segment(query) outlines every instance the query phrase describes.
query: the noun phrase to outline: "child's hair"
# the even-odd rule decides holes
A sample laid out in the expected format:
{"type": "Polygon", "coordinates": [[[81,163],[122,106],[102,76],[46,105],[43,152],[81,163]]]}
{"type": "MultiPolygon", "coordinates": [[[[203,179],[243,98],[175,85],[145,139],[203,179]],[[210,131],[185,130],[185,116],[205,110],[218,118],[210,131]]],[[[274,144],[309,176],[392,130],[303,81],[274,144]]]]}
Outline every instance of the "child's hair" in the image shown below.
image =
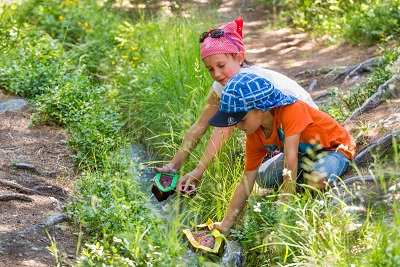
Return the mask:
{"type": "MultiPolygon", "coordinates": [[[[251,60],[251,61],[245,58],[241,65],[241,67],[246,68],[250,67],[251,66],[255,65],[256,61],[257,60],[251,60]]],[[[236,58],[237,54],[232,54],[234,53],[230,54],[232,57],[236,58]]]]}
{"type": "Polygon", "coordinates": [[[251,61],[245,58],[242,64],[241,63],[241,67],[246,68],[252,66],[256,64],[256,60],[253,60],[251,61]]]}

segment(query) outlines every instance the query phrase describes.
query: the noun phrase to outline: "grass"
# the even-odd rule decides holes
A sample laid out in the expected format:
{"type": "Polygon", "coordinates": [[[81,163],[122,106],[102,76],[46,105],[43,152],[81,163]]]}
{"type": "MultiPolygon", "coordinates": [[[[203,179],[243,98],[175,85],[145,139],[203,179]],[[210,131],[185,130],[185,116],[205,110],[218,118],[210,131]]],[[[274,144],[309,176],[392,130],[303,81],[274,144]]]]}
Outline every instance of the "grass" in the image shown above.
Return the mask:
{"type": "MultiPolygon", "coordinates": [[[[187,245],[183,240],[182,229],[189,227],[190,220],[200,224],[210,218],[215,221],[221,220],[242,173],[243,163],[243,134],[235,132],[223,150],[205,173],[201,188],[193,198],[178,198],[168,205],[167,221],[154,211],[136,178],[142,170],[130,161],[126,148],[135,143],[144,145],[151,161],[143,163],[146,168],[170,159],[177,149],[188,128],[195,120],[201,111],[212,81],[199,58],[198,33],[214,26],[215,13],[190,11],[191,17],[180,16],[176,12],[172,18],[163,13],[149,16],[140,10],[123,10],[113,5],[115,1],[29,0],[0,5],[0,29],[0,88],[28,98],[37,107],[33,123],[54,124],[67,128],[72,135],[69,144],[73,150],[80,176],[65,212],[76,226],[80,239],[77,266],[210,266],[215,259],[204,256],[190,257],[190,262],[185,261],[187,245]]],[[[275,191],[265,198],[256,189],[232,235],[243,246],[245,266],[399,266],[399,208],[396,200],[384,207],[367,206],[366,217],[362,222],[358,215],[343,213],[343,208],[349,206],[334,195],[322,194],[314,199],[298,195],[290,205],[276,201],[275,191]]],[[[356,88],[339,98],[337,93],[325,110],[341,121],[366,98],[365,88],[356,88]]],[[[391,74],[384,67],[391,64],[399,54],[398,50],[385,49],[385,65],[371,79],[366,93],[370,94],[391,74]]],[[[207,135],[181,170],[182,174],[194,168],[204,149],[207,135]]],[[[398,162],[398,143],[394,142],[390,155],[394,163],[398,162]]],[[[377,158],[374,164],[381,174],[387,169],[383,159],[377,158]]],[[[60,265],[59,249],[54,243],[51,249],[60,265]]],[[[390,166],[392,172],[399,172],[398,163],[390,166]]],[[[387,186],[382,182],[379,186],[387,194],[387,186]]],[[[360,125],[360,132],[371,126],[360,125]]],[[[349,189],[348,196],[355,195],[349,189]]]]}
{"type": "MultiPolygon", "coordinates": [[[[298,196],[290,205],[277,201],[273,195],[266,199],[255,195],[249,204],[248,213],[242,225],[239,230],[234,231],[234,236],[241,240],[246,249],[245,257],[247,266],[293,266],[397,266],[400,259],[394,255],[399,252],[398,241],[399,221],[398,204],[383,208],[377,206],[373,207],[374,202],[370,202],[365,214],[345,212],[345,207],[352,206],[345,203],[333,193],[322,194],[316,199],[305,198],[304,196],[298,196]],[[384,250],[388,250],[388,258],[383,259],[383,254],[384,250]],[[259,206],[260,211],[252,207],[259,206]],[[381,228],[386,225],[386,229],[381,228]]],[[[349,189],[348,194],[354,196],[349,189]]]]}

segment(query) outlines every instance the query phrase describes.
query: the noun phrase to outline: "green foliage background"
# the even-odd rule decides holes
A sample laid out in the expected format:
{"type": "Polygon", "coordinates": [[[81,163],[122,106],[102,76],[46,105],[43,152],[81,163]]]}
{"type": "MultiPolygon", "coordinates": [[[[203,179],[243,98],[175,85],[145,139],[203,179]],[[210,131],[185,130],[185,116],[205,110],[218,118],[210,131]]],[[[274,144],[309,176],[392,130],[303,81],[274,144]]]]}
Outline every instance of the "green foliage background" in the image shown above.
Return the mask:
{"type": "Polygon", "coordinates": [[[314,1],[310,0],[285,0],[281,1],[271,0],[261,0],[262,3],[273,10],[275,14],[277,23],[291,26],[306,30],[320,36],[324,35],[333,41],[344,41],[358,44],[369,45],[374,43],[391,39],[397,39],[400,35],[400,0],[329,0],[325,1],[321,0],[314,1]]]}

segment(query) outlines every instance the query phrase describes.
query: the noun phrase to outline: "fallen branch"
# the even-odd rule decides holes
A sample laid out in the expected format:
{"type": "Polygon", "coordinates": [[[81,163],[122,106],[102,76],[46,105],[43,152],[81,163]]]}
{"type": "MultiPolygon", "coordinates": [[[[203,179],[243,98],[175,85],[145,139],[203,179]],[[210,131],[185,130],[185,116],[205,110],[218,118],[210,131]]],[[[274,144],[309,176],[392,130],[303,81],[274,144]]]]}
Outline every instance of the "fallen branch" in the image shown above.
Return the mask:
{"type": "Polygon", "coordinates": [[[33,194],[39,195],[43,195],[47,196],[47,194],[34,190],[27,188],[18,184],[14,182],[7,181],[2,179],[0,179],[0,184],[9,188],[11,188],[17,190],[18,192],[30,195],[35,195],[33,194]]]}
{"type": "Polygon", "coordinates": [[[1,195],[0,196],[0,201],[4,202],[5,201],[17,200],[29,202],[33,202],[35,200],[31,198],[24,195],[18,194],[3,194],[1,195]]]}
{"type": "Polygon", "coordinates": [[[322,98],[329,96],[329,92],[325,92],[315,98],[314,100],[316,101],[322,98]]]}
{"type": "Polygon", "coordinates": [[[34,165],[26,163],[17,163],[13,165],[13,167],[18,169],[27,170],[35,173],[40,175],[41,174],[40,171],[38,171],[34,165]]]}
{"type": "Polygon", "coordinates": [[[331,69],[332,70],[328,72],[324,77],[324,78],[328,78],[329,76],[333,76],[334,74],[337,70],[336,66],[335,68],[331,69]]]}
{"type": "Polygon", "coordinates": [[[63,214],[55,214],[57,215],[52,215],[48,217],[46,217],[42,223],[39,223],[31,226],[19,232],[25,232],[35,230],[42,227],[47,227],[55,225],[64,221],[66,221],[67,217],[63,214]]]}
{"type": "Polygon", "coordinates": [[[338,183],[338,186],[342,186],[344,184],[346,185],[351,184],[355,182],[374,182],[376,183],[381,181],[382,180],[386,181],[394,178],[394,176],[400,177],[400,173],[386,173],[382,176],[367,175],[365,176],[357,176],[349,178],[338,183]]]}
{"type": "Polygon", "coordinates": [[[309,85],[308,91],[310,91],[310,92],[314,90],[317,86],[318,84],[318,80],[314,79],[310,86],[309,85]]]}
{"type": "Polygon", "coordinates": [[[354,119],[363,113],[364,113],[380,105],[382,97],[383,98],[396,98],[396,92],[398,95],[398,90],[400,86],[400,79],[399,74],[394,74],[391,79],[390,79],[382,85],[380,85],[376,93],[366,100],[361,107],[356,109],[345,121],[345,123],[350,121],[354,119]]]}
{"type": "Polygon", "coordinates": [[[333,82],[346,74],[345,81],[351,77],[358,75],[363,72],[371,72],[371,68],[378,66],[380,66],[382,62],[382,57],[373,57],[361,63],[354,65],[350,67],[346,70],[342,72],[341,72],[333,78],[333,82]]]}
{"type": "Polygon", "coordinates": [[[384,149],[389,147],[393,143],[393,139],[398,138],[400,137],[400,130],[396,130],[398,131],[393,132],[390,134],[374,142],[356,155],[354,159],[354,163],[357,165],[361,164],[368,161],[372,159],[372,155],[377,153],[378,149],[384,149]]]}
{"type": "MultiPolygon", "coordinates": [[[[48,191],[52,192],[57,193],[61,192],[64,196],[66,196],[68,195],[67,191],[60,187],[52,185],[42,185],[40,186],[36,186],[32,189],[37,192],[44,191],[48,191]]],[[[44,194],[46,193],[41,193],[44,194]]]]}
{"type": "Polygon", "coordinates": [[[322,73],[330,73],[335,70],[337,69],[335,68],[320,68],[318,69],[307,69],[303,71],[299,72],[295,75],[295,78],[306,75],[309,76],[317,76],[321,74],[322,73]]]}

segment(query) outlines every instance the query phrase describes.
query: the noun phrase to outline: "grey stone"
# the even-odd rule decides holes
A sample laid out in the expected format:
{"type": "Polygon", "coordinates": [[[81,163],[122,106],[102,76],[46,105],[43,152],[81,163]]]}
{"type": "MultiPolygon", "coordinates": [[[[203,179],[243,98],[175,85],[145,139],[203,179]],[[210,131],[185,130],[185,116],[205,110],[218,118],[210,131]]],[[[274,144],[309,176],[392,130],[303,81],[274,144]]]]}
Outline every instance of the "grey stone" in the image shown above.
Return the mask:
{"type": "Polygon", "coordinates": [[[18,110],[27,105],[27,101],[24,99],[11,99],[0,103],[0,113],[6,112],[7,111],[11,111],[18,110]]]}

